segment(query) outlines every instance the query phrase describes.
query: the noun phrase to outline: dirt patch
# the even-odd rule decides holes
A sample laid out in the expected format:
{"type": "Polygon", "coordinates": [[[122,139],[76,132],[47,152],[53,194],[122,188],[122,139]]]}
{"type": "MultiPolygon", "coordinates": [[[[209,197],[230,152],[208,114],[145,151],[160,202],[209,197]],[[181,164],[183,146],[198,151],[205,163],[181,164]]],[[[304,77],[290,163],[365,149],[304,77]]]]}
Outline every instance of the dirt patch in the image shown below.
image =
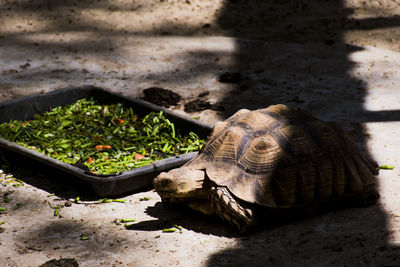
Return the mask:
{"type": "Polygon", "coordinates": [[[211,103],[204,98],[208,96],[209,96],[211,92],[207,91],[202,91],[195,99],[190,101],[185,104],[184,105],[184,111],[188,113],[199,112],[206,110],[220,111],[224,111],[225,109],[222,105],[214,104],[211,103]]]}
{"type": "Polygon", "coordinates": [[[63,259],[64,258],[57,260],[58,259],[54,259],[50,260],[43,264],[38,267],[78,267],[79,265],[75,259],[69,258],[63,259]]]}
{"type": "Polygon", "coordinates": [[[184,107],[184,111],[190,113],[203,111],[208,109],[216,111],[223,111],[224,109],[224,107],[220,105],[215,105],[210,103],[210,102],[200,99],[196,99],[185,104],[184,107]]]}
{"type": "Polygon", "coordinates": [[[168,89],[161,88],[157,87],[153,87],[143,90],[144,96],[144,97],[141,98],[144,100],[160,106],[167,107],[173,106],[178,104],[177,103],[182,99],[180,95],[168,89]]]}
{"type": "MultiPolygon", "coordinates": [[[[144,95],[141,99],[157,105],[165,107],[176,106],[182,98],[180,95],[168,89],[161,88],[157,87],[151,87],[143,90],[144,95]]],[[[200,112],[208,109],[216,111],[223,111],[224,107],[220,105],[213,104],[203,99],[199,99],[209,95],[209,91],[205,91],[200,93],[196,99],[184,104],[184,111],[190,113],[196,112],[200,112]]],[[[240,81],[240,74],[236,73],[225,73],[220,77],[220,81],[226,83],[235,83],[240,81]]]]}

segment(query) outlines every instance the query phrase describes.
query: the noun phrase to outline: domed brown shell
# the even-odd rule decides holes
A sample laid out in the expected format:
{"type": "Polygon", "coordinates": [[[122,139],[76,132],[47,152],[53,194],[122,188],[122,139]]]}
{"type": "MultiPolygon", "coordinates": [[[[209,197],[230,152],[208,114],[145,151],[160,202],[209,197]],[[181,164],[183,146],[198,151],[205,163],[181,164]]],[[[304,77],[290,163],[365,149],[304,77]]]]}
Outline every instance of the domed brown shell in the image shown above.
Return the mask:
{"type": "Polygon", "coordinates": [[[267,108],[253,111],[242,109],[225,121],[216,124],[213,131],[197,157],[185,165],[195,169],[205,169],[209,179],[218,186],[226,186],[233,195],[245,201],[272,208],[296,206],[309,203],[313,201],[322,201],[337,200],[345,196],[361,192],[367,186],[373,184],[376,172],[376,166],[362,155],[355,144],[339,125],[331,122],[323,122],[306,112],[293,110],[284,105],[274,105],[267,108]]]}

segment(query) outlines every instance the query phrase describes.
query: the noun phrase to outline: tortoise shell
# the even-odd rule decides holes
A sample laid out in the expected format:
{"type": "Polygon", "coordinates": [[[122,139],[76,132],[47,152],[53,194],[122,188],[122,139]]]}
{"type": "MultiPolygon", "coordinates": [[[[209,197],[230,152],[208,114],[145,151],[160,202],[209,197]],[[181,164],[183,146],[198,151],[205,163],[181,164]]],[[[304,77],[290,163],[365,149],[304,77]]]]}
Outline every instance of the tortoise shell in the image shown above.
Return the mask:
{"type": "Polygon", "coordinates": [[[323,122],[307,112],[293,110],[284,105],[274,105],[264,109],[252,111],[244,109],[239,111],[227,120],[217,123],[198,156],[185,165],[191,168],[205,170],[208,177],[216,186],[224,186],[236,197],[245,201],[272,208],[292,207],[299,205],[305,205],[311,202],[322,202],[341,199],[346,196],[360,193],[365,187],[374,183],[374,176],[377,172],[376,165],[364,157],[355,144],[338,124],[331,122],[323,122]]]}

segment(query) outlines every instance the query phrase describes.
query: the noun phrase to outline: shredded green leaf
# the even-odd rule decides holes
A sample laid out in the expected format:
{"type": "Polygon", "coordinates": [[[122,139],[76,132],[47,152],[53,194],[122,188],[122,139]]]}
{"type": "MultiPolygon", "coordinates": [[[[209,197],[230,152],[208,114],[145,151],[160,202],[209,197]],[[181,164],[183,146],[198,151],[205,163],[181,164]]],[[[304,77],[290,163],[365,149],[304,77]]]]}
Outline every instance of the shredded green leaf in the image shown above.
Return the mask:
{"type": "Polygon", "coordinates": [[[185,136],[181,135],[172,122],[167,118],[163,112],[152,112],[141,118],[136,114],[132,108],[120,104],[100,105],[93,99],[82,99],[70,105],[54,107],[49,111],[42,114],[36,114],[32,120],[26,121],[12,121],[0,124],[0,137],[64,162],[87,170],[92,173],[103,175],[113,174],[148,165],[154,161],[188,152],[201,150],[204,141],[192,132],[185,136]]]}
{"type": "Polygon", "coordinates": [[[391,170],[394,169],[394,166],[390,165],[382,165],[378,167],[381,169],[387,169],[391,170]]]}
{"type": "Polygon", "coordinates": [[[162,232],[173,232],[177,231],[177,229],[171,228],[166,228],[168,229],[163,229],[162,232]]]}

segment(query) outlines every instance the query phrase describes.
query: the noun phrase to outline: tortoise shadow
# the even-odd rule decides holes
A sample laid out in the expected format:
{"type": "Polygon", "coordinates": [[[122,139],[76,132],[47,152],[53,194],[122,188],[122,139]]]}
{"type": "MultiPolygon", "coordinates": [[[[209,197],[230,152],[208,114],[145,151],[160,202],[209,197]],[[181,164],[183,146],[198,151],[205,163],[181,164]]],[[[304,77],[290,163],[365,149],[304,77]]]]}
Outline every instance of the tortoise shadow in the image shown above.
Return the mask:
{"type": "Polygon", "coordinates": [[[245,232],[241,232],[235,227],[222,220],[217,216],[211,216],[203,214],[190,208],[184,204],[166,205],[161,202],[157,202],[154,206],[150,206],[146,208],[145,213],[156,219],[153,220],[143,221],[133,224],[129,228],[130,230],[147,231],[152,231],[161,230],[178,226],[191,231],[212,235],[225,237],[251,239],[258,236],[262,232],[278,231],[282,227],[289,227],[292,225],[300,224],[326,217],[334,216],[335,212],[355,214],[358,216],[363,213],[370,211],[375,215],[378,204],[374,204],[366,207],[361,207],[351,199],[339,203],[335,203],[320,210],[307,211],[294,209],[282,212],[278,211],[274,212],[265,212],[266,215],[263,218],[262,224],[245,232]]]}
{"type": "Polygon", "coordinates": [[[384,222],[385,220],[380,205],[374,205],[368,208],[352,208],[334,211],[280,225],[259,231],[253,234],[238,238],[240,245],[235,248],[224,249],[211,257],[207,266],[220,266],[224,265],[239,266],[245,264],[249,266],[376,266],[393,266],[400,254],[400,248],[395,245],[388,244],[386,238],[394,233],[388,230],[384,222]]]}
{"type": "Polygon", "coordinates": [[[204,215],[183,205],[179,205],[174,207],[167,207],[162,202],[158,202],[153,206],[147,207],[145,213],[154,218],[154,220],[142,221],[131,225],[128,229],[140,231],[156,231],[179,226],[187,230],[209,235],[229,237],[235,237],[240,236],[235,229],[224,223],[217,217],[204,215]]]}

